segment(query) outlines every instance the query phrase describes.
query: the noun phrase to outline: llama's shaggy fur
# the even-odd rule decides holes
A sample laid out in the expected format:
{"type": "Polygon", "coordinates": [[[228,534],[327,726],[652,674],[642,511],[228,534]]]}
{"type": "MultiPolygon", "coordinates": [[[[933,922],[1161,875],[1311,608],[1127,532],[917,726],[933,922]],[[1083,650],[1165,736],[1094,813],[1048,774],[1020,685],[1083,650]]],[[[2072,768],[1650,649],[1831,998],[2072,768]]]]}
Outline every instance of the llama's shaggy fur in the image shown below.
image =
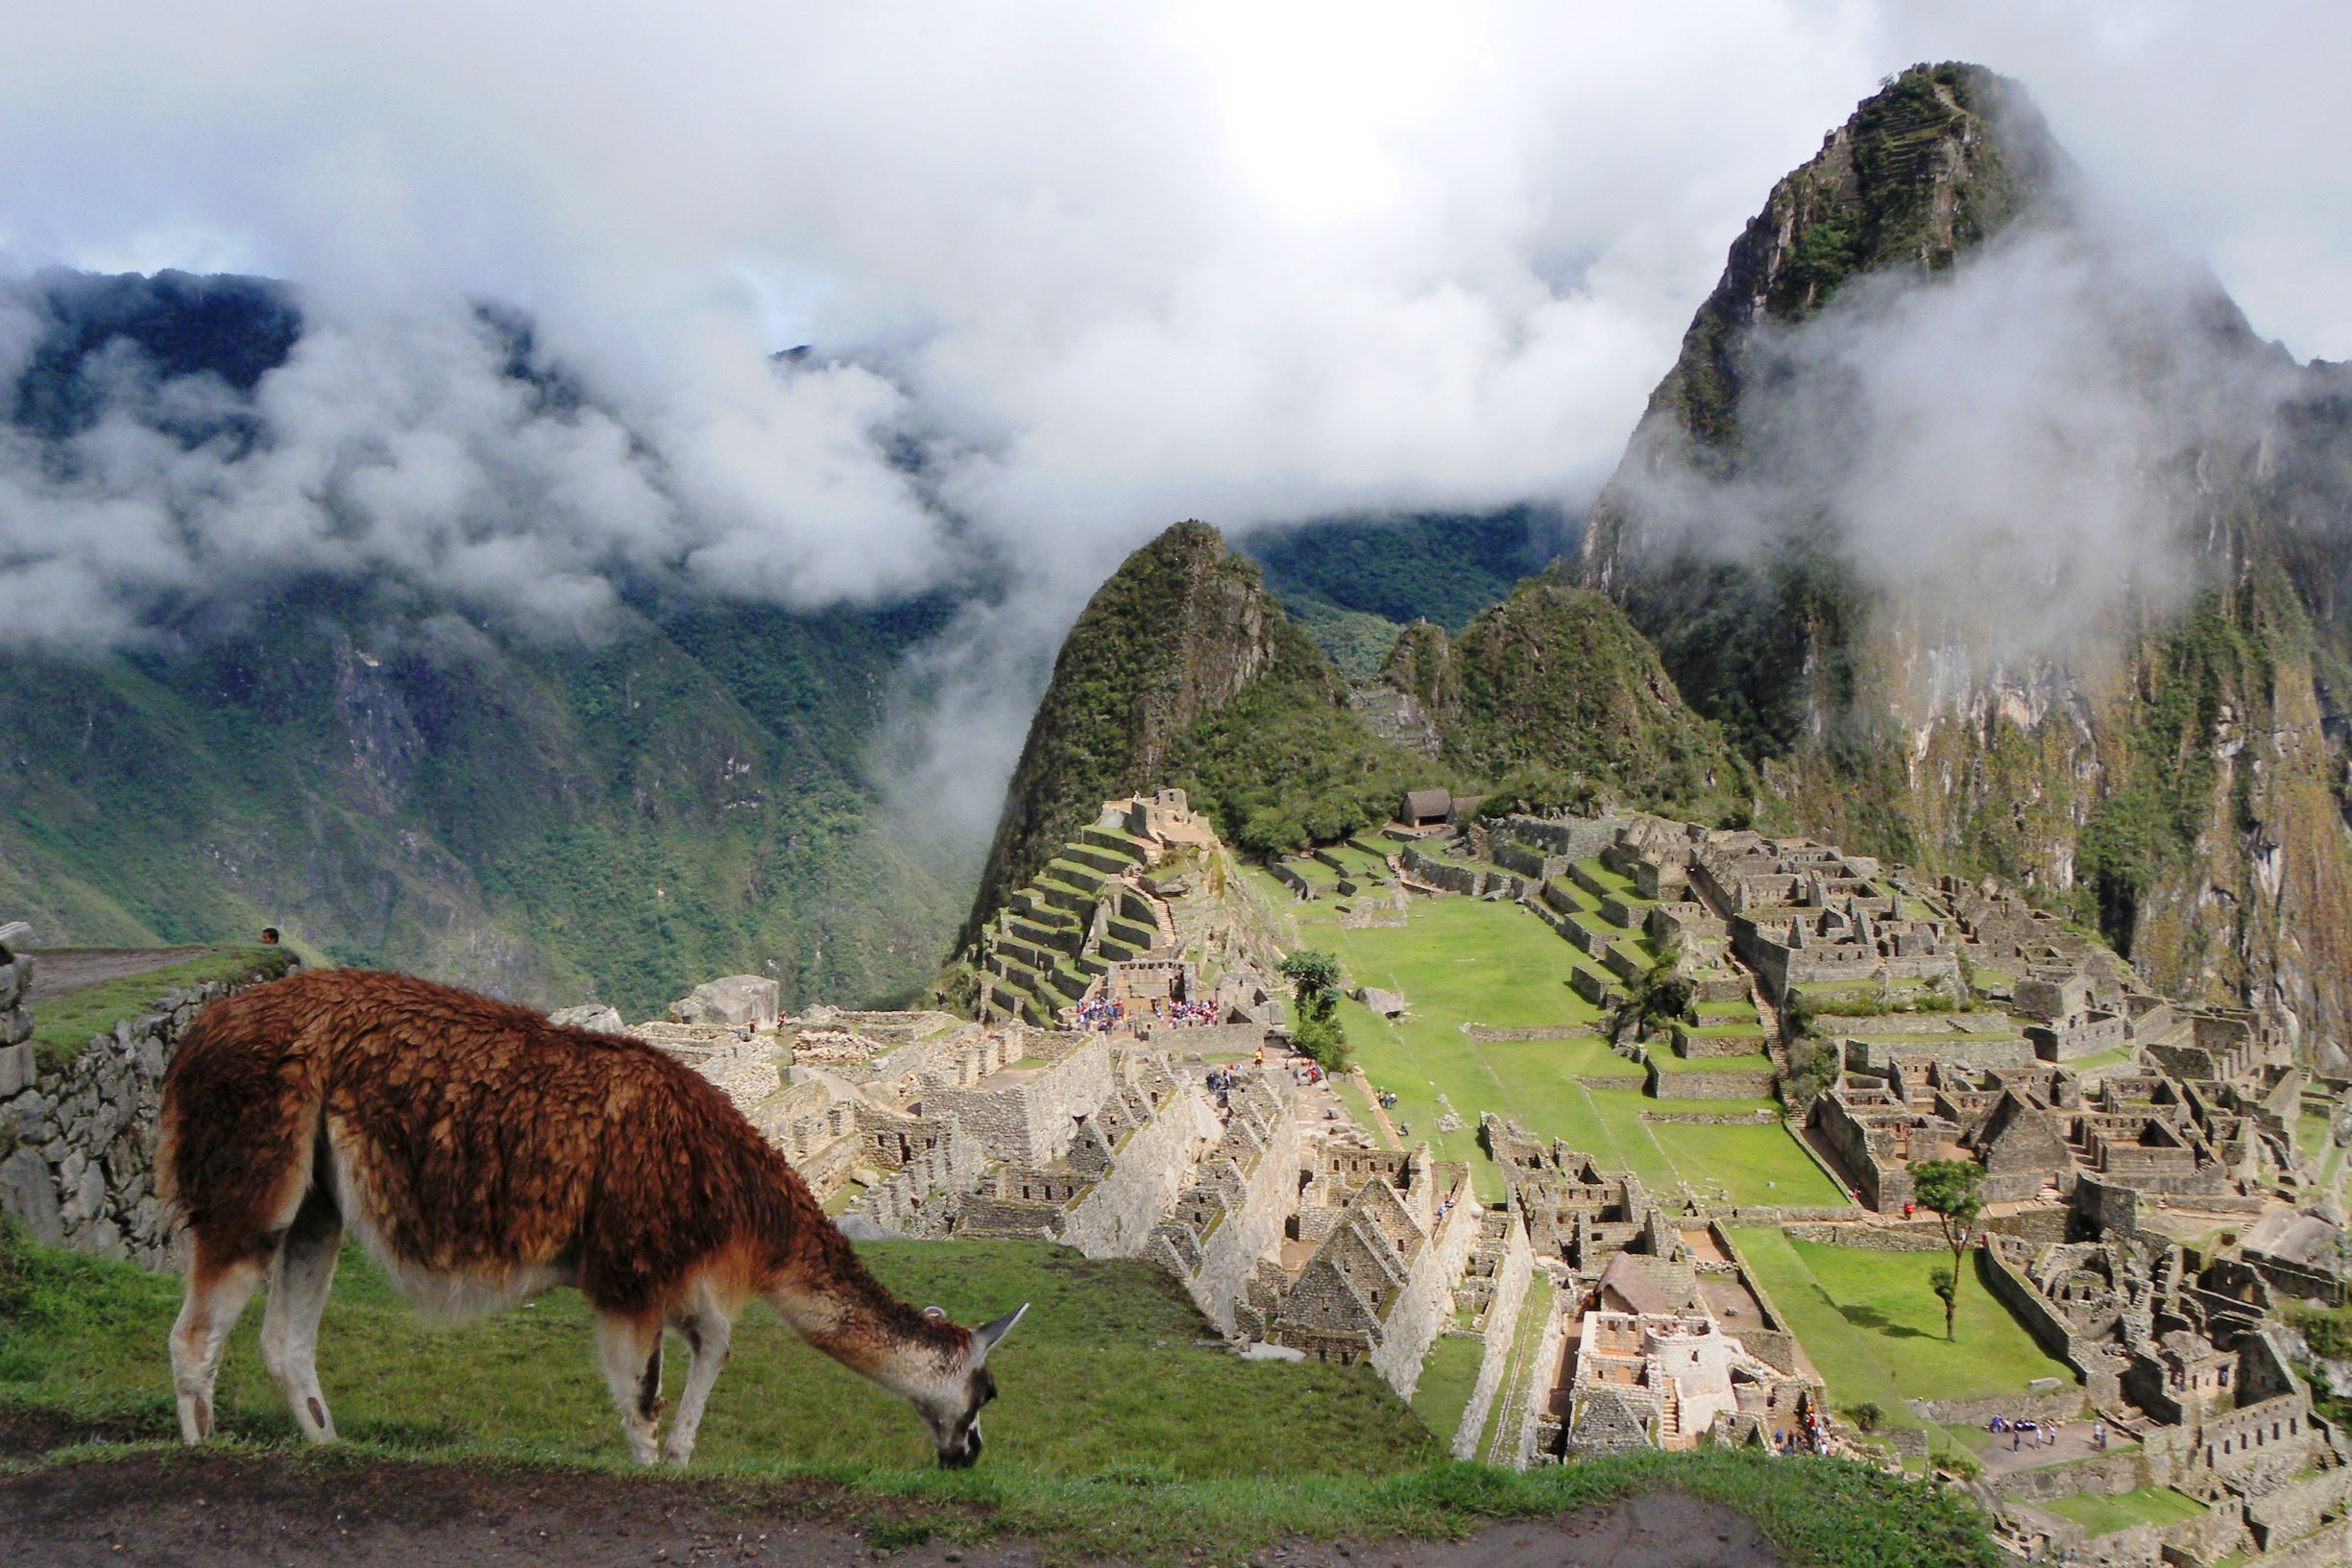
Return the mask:
{"type": "Polygon", "coordinates": [[[531,1010],[406,976],[342,969],[303,974],[244,991],[206,1008],[183,1037],[165,1078],[159,1171],[189,1231],[188,1295],[171,1342],[184,1435],[208,1436],[220,1343],[266,1272],[272,1285],[262,1349],[308,1436],[333,1435],[309,1361],[342,1228],[348,1223],[411,1299],[441,1312],[493,1309],[556,1285],[575,1285],[597,1312],[605,1369],[636,1454],[652,1459],[663,1326],[679,1328],[694,1354],[667,1453],[684,1460],[736,1314],[750,1295],[765,1295],[812,1344],[915,1403],[948,1464],[968,1463],[978,1451],[977,1409],[994,1390],[982,1363],[1009,1319],[973,1333],[896,1300],[873,1279],[796,1173],[712,1084],[638,1040],[555,1025],[531,1010]]]}

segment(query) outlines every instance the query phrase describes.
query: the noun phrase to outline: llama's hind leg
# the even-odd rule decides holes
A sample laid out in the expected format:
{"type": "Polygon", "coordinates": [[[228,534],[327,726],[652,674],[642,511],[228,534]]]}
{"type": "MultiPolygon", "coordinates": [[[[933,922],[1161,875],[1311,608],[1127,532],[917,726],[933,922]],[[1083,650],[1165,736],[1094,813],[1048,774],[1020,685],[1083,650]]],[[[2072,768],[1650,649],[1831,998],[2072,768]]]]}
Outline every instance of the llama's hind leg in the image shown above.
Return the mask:
{"type": "Polygon", "coordinates": [[[333,1442],[336,1434],[317,1376],[315,1361],[319,1324],[331,1288],[343,1228],[340,1215],[330,1194],[313,1186],[280,1243],[270,1281],[270,1291],[261,1332],[261,1350],[265,1365],[283,1392],[303,1436],[316,1443],[333,1442]]]}
{"type": "Polygon", "coordinates": [[[264,1277],[265,1264],[251,1253],[224,1259],[198,1240],[188,1273],[182,1306],[168,1339],[180,1425],[183,1440],[195,1444],[210,1438],[214,1430],[213,1390],[223,1348],[231,1329],[264,1277]]]}
{"type": "Polygon", "coordinates": [[[658,1314],[633,1315],[600,1313],[596,1329],[599,1357],[609,1391],[619,1412],[634,1459],[648,1464],[656,1462],[658,1422],[663,1407],[660,1391],[662,1366],[662,1322],[658,1314]]]}

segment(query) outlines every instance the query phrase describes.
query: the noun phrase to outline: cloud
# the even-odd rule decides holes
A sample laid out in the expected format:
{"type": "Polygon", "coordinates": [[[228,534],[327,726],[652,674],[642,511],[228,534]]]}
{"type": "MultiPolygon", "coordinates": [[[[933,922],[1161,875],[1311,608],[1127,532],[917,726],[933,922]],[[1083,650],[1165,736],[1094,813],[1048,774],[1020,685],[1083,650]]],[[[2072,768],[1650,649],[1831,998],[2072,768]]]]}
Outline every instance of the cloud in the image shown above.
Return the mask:
{"type": "Polygon", "coordinates": [[[1662,444],[1656,465],[1627,465],[1627,503],[1647,546],[1733,560],[1762,559],[1800,536],[1831,550],[1875,595],[1876,616],[1903,623],[1935,657],[1929,680],[1972,680],[2003,666],[2103,661],[2151,617],[2176,609],[2222,565],[2213,542],[2232,521],[2215,512],[2222,473],[2249,464],[2288,404],[2312,391],[2290,356],[2255,337],[2206,269],[2089,209],[2061,224],[2015,229],[1925,283],[1907,274],[1853,280],[1820,315],[1794,325],[1758,326],[1742,341],[1739,456],[1727,478],[1697,472],[1662,444]]]}
{"type": "MultiPolygon", "coordinates": [[[[1236,527],[1345,513],[1583,503],[1603,480],[1741,225],[1882,75],[1919,59],[1974,58],[2022,78],[2085,165],[2196,251],[2300,353],[2352,353],[2352,165],[2278,152],[2333,145],[2331,69],[2352,30],[2340,6],[1918,6],[1806,0],[1741,7],[1353,4],[678,6],[634,12],[537,0],[346,9],[243,0],[205,9],[134,0],[103,7],[19,8],[0,72],[0,258],[107,267],[229,266],[297,280],[311,330],[256,393],[257,448],[180,440],[221,393],[122,376],[113,411],[61,462],[13,446],[0,454],[0,615],[34,639],[119,640],[188,594],[232,594],[279,566],[395,576],[547,631],[591,625],[624,574],[799,605],[989,579],[1021,598],[978,615],[958,690],[995,692],[1038,664],[1085,594],[1134,544],[1184,516],[1236,527]],[[467,302],[488,298],[528,313],[540,351],[593,396],[554,408],[506,379],[467,302]],[[804,343],[816,350],[788,375],[765,356],[804,343]]],[[[1921,477],[1895,467],[1840,483],[1898,490],[1921,477]]],[[[1958,438],[1938,463],[1988,470],[1958,438]]],[[[1989,489],[1964,505],[1988,515],[2015,498],[1989,489]]],[[[0,315],[0,371],[22,347],[0,315]]]]}

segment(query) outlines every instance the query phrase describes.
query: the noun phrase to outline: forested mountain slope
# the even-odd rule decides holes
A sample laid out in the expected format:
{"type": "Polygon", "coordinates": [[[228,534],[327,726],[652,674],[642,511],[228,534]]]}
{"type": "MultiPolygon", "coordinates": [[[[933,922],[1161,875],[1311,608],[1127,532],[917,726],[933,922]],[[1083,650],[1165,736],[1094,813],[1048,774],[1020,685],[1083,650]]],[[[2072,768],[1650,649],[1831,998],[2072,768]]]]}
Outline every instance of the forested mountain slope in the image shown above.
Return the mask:
{"type": "MultiPolygon", "coordinates": [[[[246,937],[268,922],[343,960],[394,964],[538,1001],[607,999],[637,1017],[718,972],[773,972],[789,998],[868,1001],[906,993],[929,977],[959,913],[970,864],[957,851],[892,827],[865,760],[903,652],[942,626],[953,607],[943,601],[805,614],[737,602],[667,602],[649,592],[589,638],[527,638],[402,584],[291,575],[240,597],[236,611],[168,611],[133,643],[34,646],[0,635],[0,907],[49,944],[174,942],[246,937]]],[[[72,460],[59,441],[98,420],[120,375],[203,392],[206,444],[267,440],[241,399],[302,335],[297,298],[279,284],[241,278],[96,278],[51,273],[22,284],[14,302],[42,324],[13,388],[14,438],[53,465],[72,460]]]]}

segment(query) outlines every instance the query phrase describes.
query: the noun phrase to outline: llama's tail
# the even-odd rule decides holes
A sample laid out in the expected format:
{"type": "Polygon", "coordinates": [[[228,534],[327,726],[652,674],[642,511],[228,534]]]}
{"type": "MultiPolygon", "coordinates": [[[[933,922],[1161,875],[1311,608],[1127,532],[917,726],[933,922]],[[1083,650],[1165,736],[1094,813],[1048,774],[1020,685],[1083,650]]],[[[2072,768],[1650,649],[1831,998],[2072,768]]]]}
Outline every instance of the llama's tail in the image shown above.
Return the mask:
{"type": "Polygon", "coordinates": [[[266,1252],[294,1215],[312,1179],[317,1142],[323,1134],[324,1065],[316,1049],[305,1048],[303,987],[282,980],[224,998],[204,1009],[182,1035],[164,1079],[157,1167],[159,1196],[185,1221],[201,1251],[218,1259],[266,1252]]]}

